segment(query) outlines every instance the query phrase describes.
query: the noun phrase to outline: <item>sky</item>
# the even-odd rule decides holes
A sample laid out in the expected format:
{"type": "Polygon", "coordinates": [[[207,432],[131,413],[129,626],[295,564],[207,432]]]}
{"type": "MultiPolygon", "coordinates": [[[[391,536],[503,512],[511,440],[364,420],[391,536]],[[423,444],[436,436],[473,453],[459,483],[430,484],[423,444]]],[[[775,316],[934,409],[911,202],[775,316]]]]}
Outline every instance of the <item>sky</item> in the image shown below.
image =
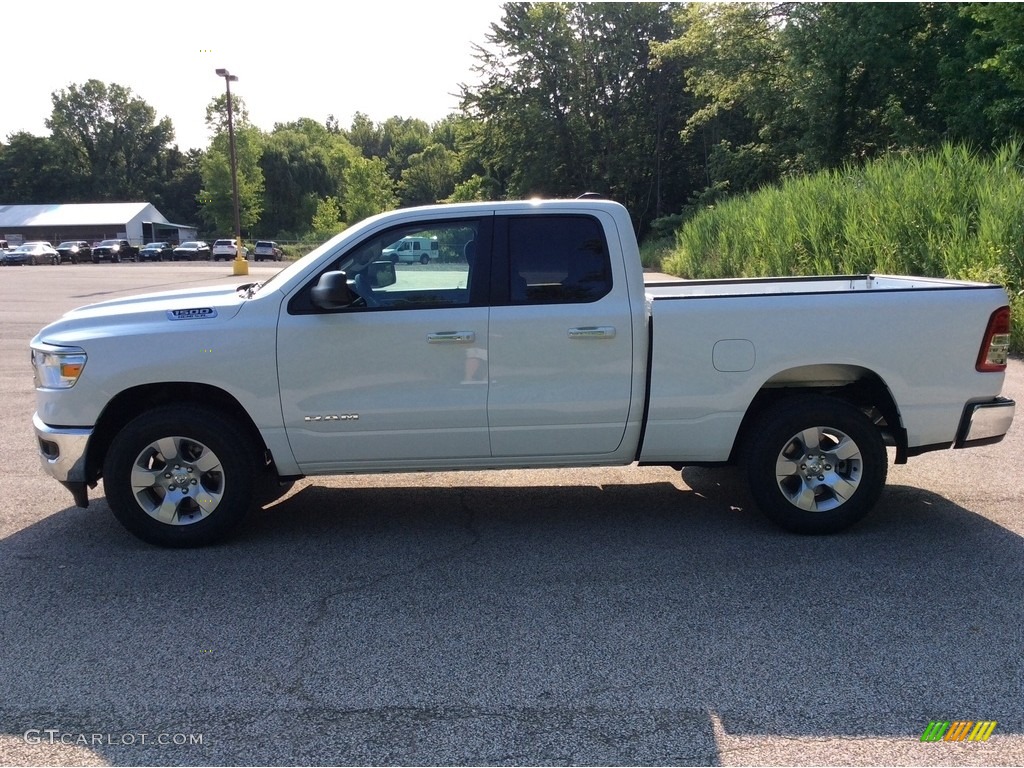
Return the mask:
{"type": "Polygon", "coordinates": [[[209,101],[225,92],[225,80],[214,73],[220,67],[239,77],[230,89],[244,100],[251,122],[263,130],[304,117],[323,123],[332,114],[346,129],[357,111],[379,123],[394,115],[434,122],[457,110],[459,83],[475,84],[473,43],[483,45],[491,24],[501,20],[501,3],[490,0],[465,0],[455,3],[351,0],[347,3],[287,0],[272,3],[182,0],[175,2],[107,0],[8,0],[3,9],[4,46],[0,47],[0,143],[19,130],[46,137],[45,120],[52,114],[52,93],[93,79],[125,86],[156,110],[157,118],[170,117],[179,149],[206,148],[211,140],[204,121],[209,101]]]}

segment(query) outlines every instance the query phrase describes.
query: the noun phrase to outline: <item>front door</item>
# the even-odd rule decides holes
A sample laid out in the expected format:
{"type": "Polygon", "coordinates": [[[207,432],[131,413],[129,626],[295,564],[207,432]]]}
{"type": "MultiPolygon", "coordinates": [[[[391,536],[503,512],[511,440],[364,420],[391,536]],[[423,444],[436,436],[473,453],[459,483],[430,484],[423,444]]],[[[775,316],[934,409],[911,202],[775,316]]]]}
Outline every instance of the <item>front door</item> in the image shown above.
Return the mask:
{"type": "MultiPolygon", "coordinates": [[[[353,468],[366,463],[397,469],[427,466],[436,461],[490,456],[487,417],[487,370],[488,310],[484,301],[476,301],[476,280],[485,278],[465,256],[480,235],[479,221],[419,222],[413,230],[388,230],[341,256],[331,267],[344,269],[360,299],[352,306],[334,311],[318,310],[309,302],[307,285],[282,306],[277,343],[282,412],[292,451],[303,473],[353,468]],[[437,237],[442,264],[394,264],[394,284],[379,285],[382,249],[405,236],[437,237]]],[[[486,281],[478,291],[486,293],[486,281]]]]}

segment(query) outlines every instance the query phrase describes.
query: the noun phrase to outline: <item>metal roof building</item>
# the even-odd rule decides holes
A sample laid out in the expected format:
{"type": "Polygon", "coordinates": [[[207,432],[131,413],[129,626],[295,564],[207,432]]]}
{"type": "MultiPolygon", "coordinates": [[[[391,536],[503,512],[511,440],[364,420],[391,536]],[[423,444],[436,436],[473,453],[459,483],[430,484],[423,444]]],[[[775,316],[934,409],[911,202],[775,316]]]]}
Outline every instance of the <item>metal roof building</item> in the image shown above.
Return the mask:
{"type": "Polygon", "coordinates": [[[93,241],[111,238],[125,238],[136,244],[164,240],[176,242],[196,239],[197,227],[171,223],[150,202],[124,203],[0,205],[0,238],[11,242],[35,240],[46,240],[56,245],[59,241],[77,239],[93,241]]]}

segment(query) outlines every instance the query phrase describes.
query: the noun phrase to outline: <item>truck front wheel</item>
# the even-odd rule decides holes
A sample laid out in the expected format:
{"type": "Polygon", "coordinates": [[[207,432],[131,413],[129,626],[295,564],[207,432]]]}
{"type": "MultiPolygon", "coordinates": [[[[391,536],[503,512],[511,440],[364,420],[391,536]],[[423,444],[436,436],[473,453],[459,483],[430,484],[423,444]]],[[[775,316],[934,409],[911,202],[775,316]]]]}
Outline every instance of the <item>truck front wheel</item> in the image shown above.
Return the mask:
{"type": "Polygon", "coordinates": [[[106,497],[115,517],[132,533],[148,543],[169,547],[194,547],[212,543],[226,536],[246,515],[253,503],[253,490],[257,464],[255,455],[246,447],[250,442],[234,422],[211,410],[197,406],[167,406],[144,413],[127,424],[115,438],[107,454],[103,469],[106,497]]]}
{"type": "Polygon", "coordinates": [[[886,480],[888,459],[882,435],[865,414],[847,402],[823,396],[810,396],[785,401],[763,415],[748,433],[751,437],[746,456],[746,468],[751,492],[760,509],[778,525],[792,532],[808,534],[827,534],[842,531],[865,517],[878,500],[886,480]]]}

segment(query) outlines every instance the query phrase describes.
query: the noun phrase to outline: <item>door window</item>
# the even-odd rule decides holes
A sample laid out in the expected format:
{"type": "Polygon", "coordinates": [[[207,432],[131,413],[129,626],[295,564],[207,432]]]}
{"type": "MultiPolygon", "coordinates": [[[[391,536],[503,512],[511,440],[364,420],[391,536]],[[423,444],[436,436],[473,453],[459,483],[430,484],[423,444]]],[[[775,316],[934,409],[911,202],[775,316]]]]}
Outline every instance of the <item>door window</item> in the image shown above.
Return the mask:
{"type": "Polygon", "coordinates": [[[601,227],[595,219],[582,216],[513,217],[509,222],[509,259],[510,303],[517,304],[580,303],[597,301],[610,292],[612,285],[610,261],[601,227]]]}
{"type": "Polygon", "coordinates": [[[390,229],[361,243],[335,260],[309,283],[289,304],[289,313],[298,314],[321,312],[312,303],[309,293],[324,271],[344,271],[360,301],[348,307],[331,311],[346,312],[477,306],[482,305],[487,288],[486,265],[473,260],[477,241],[481,239],[482,226],[479,220],[443,220],[438,222],[420,223],[414,227],[390,229]],[[419,249],[420,241],[411,238],[429,239],[434,259],[422,264],[418,258],[409,263],[398,258],[399,251],[419,249]],[[394,280],[382,279],[393,274],[394,280]]]}

